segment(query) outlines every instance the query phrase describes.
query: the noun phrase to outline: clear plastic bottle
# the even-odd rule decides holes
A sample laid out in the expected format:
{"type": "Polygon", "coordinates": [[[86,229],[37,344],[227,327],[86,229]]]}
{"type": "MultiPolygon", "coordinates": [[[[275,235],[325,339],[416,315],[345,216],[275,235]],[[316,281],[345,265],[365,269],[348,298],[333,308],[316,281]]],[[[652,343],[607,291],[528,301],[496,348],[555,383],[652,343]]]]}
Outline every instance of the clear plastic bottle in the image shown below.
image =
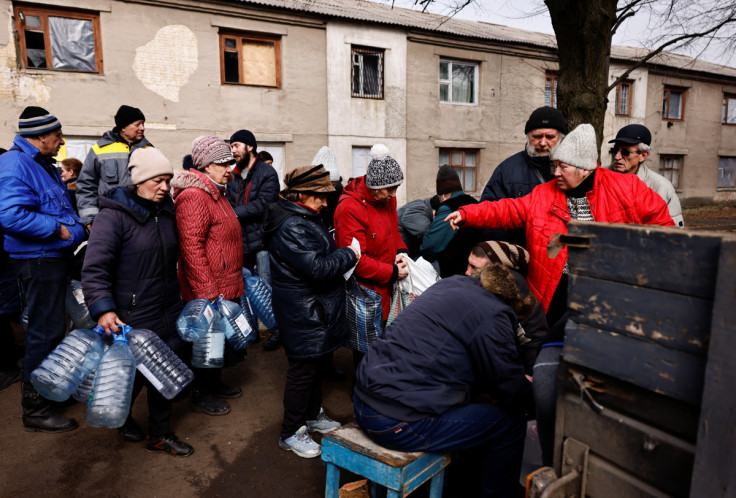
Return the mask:
{"type": "MultiPolygon", "coordinates": [[[[72,395],[72,398],[80,402],[86,403],[88,402],[94,386],[94,380],[97,370],[96,368],[88,374],[88,375],[78,387],[72,395]]],[[[104,329],[101,327],[95,327],[95,331],[101,336],[103,343],[103,353],[109,348],[113,341],[112,334],[108,334],[104,333],[104,329]]]]}
{"type": "Polygon", "coordinates": [[[193,343],[192,360],[192,366],[199,368],[218,368],[224,366],[224,352],[225,332],[222,326],[222,321],[218,319],[214,319],[207,334],[201,339],[193,343]]]}
{"type": "Polygon", "coordinates": [[[90,315],[83,293],[81,282],[72,279],[69,282],[66,293],[65,304],[66,311],[71,319],[74,328],[83,329],[92,329],[97,325],[90,315]]]}
{"type": "Polygon", "coordinates": [[[244,315],[240,306],[235,303],[225,299],[221,294],[217,301],[220,318],[225,332],[226,338],[234,350],[242,350],[255,341],[255,333],[248,323],[244,315]]]}
{"type": "Polygon", "coordinates": [[[246,296],[256,315],[266,327],[270,329],[276,327],[276,321],[273,314],[272,307],[272,292],[271,288],[266,281],[262,277],[254,276],[245,277],[246,296]]]}
{"type": "Polygon", "coordinates": [[[190,301],[186,304],[176,323],[177,331],[182,339],[189,342],[195,342],[204,337],[207,333],[215,316],[214,310],[209,300],[202,298],[198,298],[190,301]]]}
{"type": "Polygon", "coordinates": [[[128,345],[125,335],[130,330],[130,326],[124,326],[122,332],[114,333],[114,342],[104,354],[97,371],[95,378],[93,390],[88,403],[86,421],[92,427],[102,427],[117,428],[123,425],[129,413],[136,368],[135,361],[128,345]]]}
{"type": "Polygon", "coordinates": [[[65,401],[98,365],[103,354],[103,343],[99,334],[92,330],[84,329],[78,329],[71,331],[31,374],[31,383],[38,392],[46,398],[55,401],[65,401]]]}
{"type": "Polygon", "coordinates": [[[157,334],[149,330],[143,329],[132,329],[127,336],[129,346],[135,360],[137,368],[166,399],[172,399],[188,384],[193,380],[194,374],[157,334]]]}
{"type": "Polygon", "coordinates": [[[258,322],[256,317],[249,302],[246,294],[243,294],[239,299],[241,310],[248,324],[254,331],[258,331],[258,322]]]}

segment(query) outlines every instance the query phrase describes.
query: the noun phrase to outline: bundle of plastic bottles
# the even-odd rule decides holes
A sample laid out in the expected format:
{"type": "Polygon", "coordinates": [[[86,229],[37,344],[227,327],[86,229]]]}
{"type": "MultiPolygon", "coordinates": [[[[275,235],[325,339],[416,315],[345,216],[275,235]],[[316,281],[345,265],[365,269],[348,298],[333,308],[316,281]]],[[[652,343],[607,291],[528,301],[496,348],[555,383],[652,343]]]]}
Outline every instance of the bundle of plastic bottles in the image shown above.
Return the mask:
{"type": "Polygon", "coordinates": [[[252,275],[247,269],[243,268],[245,296],[255,314],[267,328],[271,329],[276,327],[276,322],[272,308],[272,289],[263,277],[252,275]]]}
{"type": "Polygon", "coordinates": [[[106,334],[102,327],[97,326],[93,329],[79,329],[71,331],[31,374],[31,382],[36,390],[46,398],[56,401],[64,401],[71,396],[77,400],[87,402],[87,422],[90,426],[115,428],[123,425],[129,413],[136,367],[165,398],[171,399],[193,380],[194,374],[163,341],[153,331],[123,326],[112,334],[106,334]]]}

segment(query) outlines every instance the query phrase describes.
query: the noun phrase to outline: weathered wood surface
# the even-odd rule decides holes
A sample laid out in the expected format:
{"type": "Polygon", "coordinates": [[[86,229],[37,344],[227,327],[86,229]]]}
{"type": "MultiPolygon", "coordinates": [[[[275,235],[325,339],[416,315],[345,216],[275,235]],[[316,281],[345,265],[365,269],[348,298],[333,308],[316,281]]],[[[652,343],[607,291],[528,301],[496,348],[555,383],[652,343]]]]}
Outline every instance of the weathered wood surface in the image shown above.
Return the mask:
{"type": "Polygon", "coordinates": [[[684,230],[669,228],[588,222],[569,222],[568,235],[591,237],[591,248],[579,250],[571,247],[568,251],[568,262],[571,274],[592,276],[603,279],[709,299],[713,298],[718,266],[718,258],[722,235],[711,233],[695,233],[684,230]]]}
{"type": "Polygon", "coordinates": [[[662,347],[654,343],[644,341],[612,332],[569,321],[565,333],[565,343],[562,356],[567,362],[583,366],[695,406],[700,405],[706,359],[683,352],[662,347]]]}
{"type": "Polygon", "coordinates": [[[358,427],[356,423],[352,422],[334,430],[325,435],[324,438],[336,441],[342,443],[353,451],[369,455],[373,458],[393,467],[402,467],[422,456],[424,452],[403,452],[390,450],[379,445],[374,442],[358,427]]]}
{"type": "Polygon", "coordinates": [[[655,488],[626,471],[595,455],[590,455],[588,462],[588,471],[586,485],[586,496],[590,498],[669,498],[669,495],[655,488]]]}
{"type": "Polygon", "coordinates": [[[736,237],[724,241],[719,262],[719,272],[712,324],[711,337],[705,376],[705,383],[703,395],[691,494],[692,497],[736,497],[736,363],[735,359],[736,355],[736,237]]]}
{"type": "Polygon", "coordinates": [[[597,415],[576,396],[568,393],[563,398],[558,416],[564,419],[561,429],[564,438],[573,438],[589,446],[591,453],[610,462],[664,493],[677,497],[683,497],[688,495],[695,449],[693,445],[617,412],[607,409],[597,415]]]}
{"type": "Polygon", "coordinates": [[[655,343],[673,349],[685,351],[697,355],[706,356],[711,322],[712,300],[646,288],[584,276],[570,275],[568,306],[571,310],[571,319],[577,322],[655,343]]]}

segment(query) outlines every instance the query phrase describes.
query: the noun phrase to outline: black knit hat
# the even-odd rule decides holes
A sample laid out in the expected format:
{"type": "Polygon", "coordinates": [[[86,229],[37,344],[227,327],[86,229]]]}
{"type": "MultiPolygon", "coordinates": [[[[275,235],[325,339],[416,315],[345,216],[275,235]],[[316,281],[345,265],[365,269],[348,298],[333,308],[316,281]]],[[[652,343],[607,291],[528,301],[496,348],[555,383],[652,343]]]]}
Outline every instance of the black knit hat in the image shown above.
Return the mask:
{"type": "Polygon", "coordinates": [[[254,135],[250,130],[242,129],[237,131],[232,135],[230,139],[230,143],[239,142],[252,147],[257,148],[257,143],[256,139],[254,135]]]}
{"type": "Polygon", "coordinates": [[[43,108],[35,106],[29,106],[24,109],[20,115],[18,124],[20,136],[29,137],[44,135],[61,128],[62,126],[58,119],[43,108]]]}
{"type": "Polygon", "coordinates": [[[545,106],[536,109],[530,116],[526,124],[524,133],[527,134],[536,129],[545,128],[550,128],[555,129],[564,134],[567,134],[567,127],[565,119],[561,112],[553,107],[545,106]]]}
{"type": "Polygon", "coordinates": [[[462,185],[458,174],[454,168],[447,164],[440,166],[436,179],[436,191],[438,195],[440,195],[455,192],[462,190],[462,185]]]}
{"type": "Polygon", "coordinates": [[[141,120],[145,121],[145,117],[141,110],[137,108],[126,105],[121,105],[114,117],[115,123],[116,128],[121,129],[136,121],[141,120]]]}
{"type": "Polygon", "coordinates": [[[368,165],[367,170],[365,183],[370,188],[378,190],[379,189],[399,186],[404,181],[403,173],[398,163],[389,154],[389,150],[384,144],[376,144],[371,149],[371,155],[372,159],[368,165]]]}

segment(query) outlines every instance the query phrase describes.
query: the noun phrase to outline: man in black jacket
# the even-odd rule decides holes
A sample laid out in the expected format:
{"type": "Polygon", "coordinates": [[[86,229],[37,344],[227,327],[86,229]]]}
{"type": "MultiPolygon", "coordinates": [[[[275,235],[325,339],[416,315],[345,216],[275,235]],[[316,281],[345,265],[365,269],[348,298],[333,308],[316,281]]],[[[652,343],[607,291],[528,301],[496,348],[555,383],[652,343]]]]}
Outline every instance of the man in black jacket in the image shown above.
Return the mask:
{"type": "Polygon", "coordinates": [[[355,419],[369,437],[382,446],[401,451],[449,452],[473,449],[484,468],[473,475],[482,482],[483,493],[474,492],[472,496],[499,497],[511,496],[519,476],[526,426],[524,414],[531,408],[531,385],[525,376],[516,339],[518,316],[525,317],[533,308],[536,300],[530,295],[522,297],[509,270],[502,265],[492,264],[476,273],[479,278],[456,276],[440,280],[412,302],[386,330],[384,336],[375,341],[358,367],[354,396],[355,419]]]}

